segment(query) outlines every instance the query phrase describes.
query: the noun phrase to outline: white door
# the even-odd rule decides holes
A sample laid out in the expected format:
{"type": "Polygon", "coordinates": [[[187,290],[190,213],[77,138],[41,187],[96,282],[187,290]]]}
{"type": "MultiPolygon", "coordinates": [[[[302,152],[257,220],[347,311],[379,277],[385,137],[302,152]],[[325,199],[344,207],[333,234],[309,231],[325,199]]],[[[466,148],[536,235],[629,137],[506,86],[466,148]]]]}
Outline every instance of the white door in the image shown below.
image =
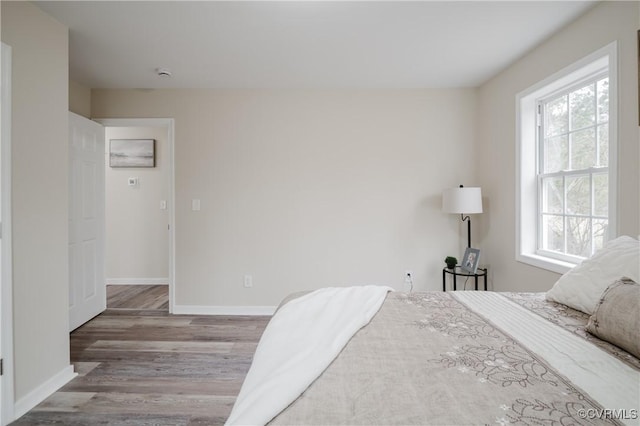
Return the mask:
{"type": "Polygon", "coordinates": [[[104,263],[105,237],[104,233],[105,225],[104,213],[105,209],[105,165],[104,126],[71,112],[69,112],[69,135],[70,139],[69,152],[70,166],[69,181],[69,272],[70,277],[69,290],[69,326],[70,332],[106,309],[106,293],[104,263]]]}

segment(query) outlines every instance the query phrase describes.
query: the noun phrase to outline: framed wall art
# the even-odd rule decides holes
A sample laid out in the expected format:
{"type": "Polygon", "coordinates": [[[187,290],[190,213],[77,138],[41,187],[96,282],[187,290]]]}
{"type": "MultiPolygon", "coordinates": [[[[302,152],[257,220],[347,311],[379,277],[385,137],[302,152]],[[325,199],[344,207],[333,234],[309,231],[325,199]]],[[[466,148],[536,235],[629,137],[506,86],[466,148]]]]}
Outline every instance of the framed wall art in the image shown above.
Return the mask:
{"type": "Polygon", "coordinates": [[[111,139],[109,147],[109,165],[113,168],[151,168],[155,167],[155,139],[111,139]]]}

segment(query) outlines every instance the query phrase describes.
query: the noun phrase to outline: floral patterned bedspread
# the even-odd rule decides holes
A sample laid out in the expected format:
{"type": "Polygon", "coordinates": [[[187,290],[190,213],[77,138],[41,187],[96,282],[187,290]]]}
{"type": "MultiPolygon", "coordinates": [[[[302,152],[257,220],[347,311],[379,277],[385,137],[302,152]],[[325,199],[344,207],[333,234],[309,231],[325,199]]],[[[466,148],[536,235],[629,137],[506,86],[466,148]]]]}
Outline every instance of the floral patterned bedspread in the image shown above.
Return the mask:
{"type": "MultiPolygon", "coordinates": [[[[368,326],[361,329],[320,377],[295,401],[269,424],[400,424],[443,425],[478,424],[564,425],[625,424],[615,415],[603,415],[603,409],[614,409],[619,407],[604,407],[548,365],[544,358],[527,350],[516,338],[507,334],[457,300],[451,293],[430,292],[426,293],[390,293],[381,309],[368,326]]],[[[620,349],[599,340],[584,331],[588,316],[564,306],[545,301],[542,293],[503,293],[508,299],[567,330],[592,342],[634,368],[639,369],[640,361],[620,349]]],[[[624,412],[627,424],[633,412],[624,412]]]]}
{"type": "Polygon", "coordinates": [[[500,293],[513,301],[557,325],[596,345],[607,352],[636,369],[640,369],[640,359],[617,347],[594,336],[586,331],[586,325],[589,319],[589,315],[559,303],[548,301],[545,298],[545,293],[500,293]]]}

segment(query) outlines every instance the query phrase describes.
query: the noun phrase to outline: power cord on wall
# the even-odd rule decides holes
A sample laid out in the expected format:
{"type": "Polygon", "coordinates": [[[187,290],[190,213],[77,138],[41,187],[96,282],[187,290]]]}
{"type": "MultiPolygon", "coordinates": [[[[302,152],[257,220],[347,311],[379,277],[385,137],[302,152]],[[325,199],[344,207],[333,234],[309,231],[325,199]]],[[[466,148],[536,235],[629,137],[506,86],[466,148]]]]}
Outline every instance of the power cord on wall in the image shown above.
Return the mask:
{"type": "Polygon", "coordinates": [[[409,285],[409,289],[408,293],[411,293],[413,290],[413,282],[411,273],[406,273],[405,281],[406,282],[404,283],[409,285]]]}

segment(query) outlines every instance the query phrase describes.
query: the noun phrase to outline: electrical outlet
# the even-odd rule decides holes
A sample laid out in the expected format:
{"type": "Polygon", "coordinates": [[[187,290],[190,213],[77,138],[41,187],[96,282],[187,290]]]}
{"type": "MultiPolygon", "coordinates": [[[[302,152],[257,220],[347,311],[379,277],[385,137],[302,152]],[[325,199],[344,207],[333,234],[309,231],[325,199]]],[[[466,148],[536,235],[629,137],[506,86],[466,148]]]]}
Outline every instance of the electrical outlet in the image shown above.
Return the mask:
{"type": "Polygon", "coordinates": [[[404,281],[406,283],[412,283],[413,278],[413,274],[411,270],[405,270],[404,281]]]}
{"type": "Polygon", "coordinates": [[[405,292],[410,293],[413,291],[413,274],[411,270],[405,270],[404,278],[403,289],[405,292]]]}
{"type": "Polygon", "coordinates": [[[253,286],[253,284],[252,275],[245,275],[244,278],[244,287],[247,288],[252,288],[253,286]]]}

